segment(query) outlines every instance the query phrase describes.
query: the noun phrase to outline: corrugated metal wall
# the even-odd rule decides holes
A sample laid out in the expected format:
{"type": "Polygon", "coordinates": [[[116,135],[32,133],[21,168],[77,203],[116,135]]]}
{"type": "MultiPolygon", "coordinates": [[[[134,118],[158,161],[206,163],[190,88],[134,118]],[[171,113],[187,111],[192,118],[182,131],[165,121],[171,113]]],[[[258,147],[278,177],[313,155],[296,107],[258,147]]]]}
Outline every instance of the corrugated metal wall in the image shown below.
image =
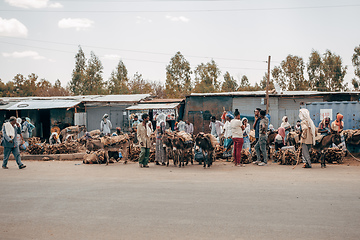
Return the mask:
{"type": "Polygon", "coordinates": [[[130,106],[131,105],[119,105],[115,106],[87,106],[86,109],[86,113],[87,130],[90,131],[98,129],[100,129],[100,123],[104,114],[106,113],[108,114],[113,127],[112,131],[116,131],[116,127],[121,127],[123,131],[127,131],[128,125],[128,117],[126,108],[130,106]]]}
{"type": "Polygon", "coordinates": [[[356,101],[345,101],[343,102],[314,102],[306,105],[306,108],[310,111],[310,115],[316,126],[318,126],[320,122],[320,109],[332,109],[332,114],[331,118],[335,121],[336,113],[340,113],[345,117],[343,118],[344,124],[344,129],[360,129],[360,103],[356,101]]]}
{"type": "Polygon", "coordinates": [[[323,101],[323,97],[302,98],[287,98],[283,97],[285,98],[279,98],[279,103],[278,107],[279,111],[277,117],[278,125],[274,126],[275,127],[280,127],[282,120],[283,116],[287,116],[289,122],[291,126],[294,126],[299,118],[299,110],[300,108],[305,106],[304,104],[308,102],[319,102],[323,101]]]}

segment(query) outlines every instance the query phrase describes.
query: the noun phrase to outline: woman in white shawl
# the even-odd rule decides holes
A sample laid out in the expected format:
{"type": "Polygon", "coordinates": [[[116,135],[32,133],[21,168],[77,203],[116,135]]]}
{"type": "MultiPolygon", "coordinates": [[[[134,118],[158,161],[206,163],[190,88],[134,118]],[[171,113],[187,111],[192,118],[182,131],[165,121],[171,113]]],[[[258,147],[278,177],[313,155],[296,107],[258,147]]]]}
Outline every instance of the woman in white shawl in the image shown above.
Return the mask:
{"type": "Polygon", "coordinates": [[[309,151],[310,150],[312,145],[315,145],[315,141],[316,133],[315,125],[310,117],[309,111],[306,109],[300,109],[299,112],[299,117],[301,120],[301,130],[302,128],[301,135],[301,139],[300,141],[302,145],[302,151],[303,161],[304,165],[303,168],[311,168],[311,162],[310,158],[309,151]]]}
{"type": "Polygon", "coordinates": [[[242,120],[242,122],[245,127],[245,129],[243,131],[243,138],[244,140],[243,149],[248,150],[251,155],[251,149],[249,136],[250,130],[250,124],[248,123],[248,119],[245,117],[243,117],[242,120]]]}
{"type": "Polygon", "coordinates": [[[289,131],[290,133],[291,127],[291,126],[289,122],[288,123],[288,118],[289,117],[285,116],[282,118],[282,122],[280,127],[283,127],[285,130],[285,142],[286,142],[289,131]]]}
{"type": "Polygon", "coordinates": [[[156,142],[155,157],[155,161],[156,165],[161,165],[159,164],[165,165],[165,159],[166,155],[165,153],[165,149],[163,145],[162,136],[163,135],[165,131],[166,121],[166,116],[164,113],[160,113],[156,118],[156,142]]]}

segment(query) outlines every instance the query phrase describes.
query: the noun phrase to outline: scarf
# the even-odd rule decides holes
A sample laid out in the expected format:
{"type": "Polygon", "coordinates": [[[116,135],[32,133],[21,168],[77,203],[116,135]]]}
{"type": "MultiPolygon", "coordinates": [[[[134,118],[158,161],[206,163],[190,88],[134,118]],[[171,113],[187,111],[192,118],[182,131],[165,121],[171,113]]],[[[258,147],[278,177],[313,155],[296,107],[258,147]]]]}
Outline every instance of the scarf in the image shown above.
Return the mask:
{"type": "Polygon", "coordinates": [[[315,130],[316,132],[315,126],[313,122],[310,117],[310,113],[309,113],[308,109],[300,109],[299,112],[299,117],[301,120],[310,130],[311,136],[312,134],[313,145],[315,145],[315,130]]]}
{"type": "Polygon", "coordinates": [[[15,135],[15,130],[13,126],[12,126],[10,122],[6,122],[5,124],[4,122],[4,126],[6,134],[8,135],[10,139],[14,139],[15,135]]]}
{"type": "Polygon", "coordinates": [[[337,114],[336,118],[335,123],[339,128],[338,127],[338,132],[342,131],[341,130],[341,127],[343,127],[343,123],[344,124],[342,120],[343,119],[343,115],[339,113],[340,114],[337,114]]]}
{"type": "Polygon", "coordinates": [[[285,146],[285,128],[281,127],[278,128],[278,133],[282,138],[283,143],[285,146]]]}

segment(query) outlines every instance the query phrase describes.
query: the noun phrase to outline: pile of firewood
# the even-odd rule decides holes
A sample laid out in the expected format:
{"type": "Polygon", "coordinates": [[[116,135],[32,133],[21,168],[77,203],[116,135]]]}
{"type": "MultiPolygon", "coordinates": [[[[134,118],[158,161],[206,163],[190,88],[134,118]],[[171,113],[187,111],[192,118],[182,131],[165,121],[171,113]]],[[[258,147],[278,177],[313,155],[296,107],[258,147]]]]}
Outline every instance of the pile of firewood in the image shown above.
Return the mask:
{"type": "Polygon", "coordinates": [[[44,150],[43,148],[43,144],[35,144],[31,145],[28,145],[30,146],[26,149],[28,153],[29,152],[32,155],[38,155],[43,154],[44,150]]]}
{"type": "Polygon", "coordinates": [[[321,152],[316,150],[312,148],[311,148],[309,152],[311,161],[313,163],[319,163],[320,161],[321,156],[321,152]]]}
{"type": "Polygon", "coordinates": [[[241,156],[240,163],[243,164],[248,164],[252,162],[252,158],[250,152],[248,150],[244,150],[244,148],[241,152],[241,156]]]}
{"type": "Polygon", "coordinates": [[[40,138],[38,137],[32,137],[28,139],[29,146],[37,144],[40,144],[41,142],[40,138]]]}
{"type": "MultiPolygon", "coordinates": [[[[105,150],[101,149],[100,150],[94,151],[91,152],[84,155],[83,159],[83,163],[86,164],[102,164],[106,163],[106,154],[105,150]]],[[[109,161],[109,163],[113,163],[113,161],[109,161]]]]}
{"type": "Polygon", "coordinates": [[[105,147],[110,146],[119,145],[125,143],[129,141],[129,136],[126,134],[122,134],[124,135],[112,136],[105,136],[101,138],[101,143],[103,143],[105,147]]]}
{"type": "Polygon", "coordinates": [[[295,165],[297,162],[296,152],[293,151],[289,149],[287,149],[283,151],[281,159],[280,164],[285,165],[295,165]]]}
{"type": "Polygon", "coordinates": [[[273,160],[277,162],[281,163],[282,158],[283,154],[283,152],[280,148],[279,150],[274,152],[273,156],[273,160]]]}
{"type": "Polygon", "coordinates": [[[358,145],[360,144],[360,129],[352,130],[354,129],[347,129],[349,130],[344,130],[343,133],[345,137],[346,142],[347,144],[358,145]]]}
{"type": "Polygon", "coordinates": [[[132,145],[130,149],[129,156],[129,160],[132,161],[138,161],[141,150],[140,146],[138,146],[132,145]]]}
{"type": "Polygon", "coordinates": [[[220,145],[216,145],[215,148],[215,157],[218,158],[222,158],[223,156],[224,151],[225,151],[224,147],[220,145]]]}
{"type": "Polygon", "coordinates": [[[334,148],[330,148],[326,149],[324,154],[325,160],[329,163],[337,162],[339,164],[343,163],[344,152],[340,149],[335,147],[334,148]]]}
{"type": "MultiPolygon", "coordinates": [[[[251,160],[252,162],[257,161],[257,157],[256,153],[255,148],[251,148],[251,160]]],[[[263,156],[262,152],[260,156],[261,160],[262,162],[263,160],[263,156]]]]}

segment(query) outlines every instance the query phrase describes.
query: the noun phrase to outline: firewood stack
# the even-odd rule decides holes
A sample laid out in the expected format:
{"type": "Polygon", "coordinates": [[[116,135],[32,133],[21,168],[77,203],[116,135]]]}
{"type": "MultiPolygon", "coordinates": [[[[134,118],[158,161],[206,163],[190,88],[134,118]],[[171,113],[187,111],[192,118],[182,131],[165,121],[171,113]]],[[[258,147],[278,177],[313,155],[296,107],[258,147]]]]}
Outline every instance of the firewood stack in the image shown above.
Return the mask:
{"type": "Polygon", "coordinates": [[[127,134],[123,134],[123,135],[114,136],[108,137],[110,136],[105,136],[101,138],[101,142],[103,143],[105,147],[110,146],[118,145],[122,144],[127,143],[128,140],[129,142],[129,136],[127,134]]]}
{"type": "Polygon", "coordinates": [[[32,155],[36,155],[43,154],[44,151],[43,146],[44,145],[38,144],[34,144],[32,145],[28,145],[30,146],[26,149],[28,153],[29,152],[32,155]]]}
{"type": "Polygon", "coordinates": [[[248,164],[252,162],[252,160],[250,152],[248,150],[244,150],[244,148],[241,152],[241,156],[240,163],[243,164],[248,164]]]}
{"type": "Polygon", "coordinates": [[[280,164],[285,165],[295,165],[297,161],[296,156],[296,152],[293,151],[289,149],[287,149],[284,151],[283,152],[280,164]]]}
{"type": "Polygon", "coordinates": [[[218,158],[222,158],[223,156],[224,151],[225,151],[224,147],[220,145],[216,145],[215,148],[215,157],[218,158]]]}
{"type": "Polygon", "coordinates": [[[140,146],[137,146],[133,145],[130,149],[129,160],[134,161],[138,161],[139,157],[141,151],[140,146]]]}
{"type": "Polygon", "coordinates": [[[313,163],[319,163],[320,161],[321,156],[321,152],[318,151],[312,148],[309,152],[311,161],[313,163]]]}
{"type": "MultiPolygon", "coordinates": [[[[257,157],[255,149],[256,148],[252,148],[251,151],[251,160],[252,162],[257,161],[257,157]]],[[[261,161],[263,161],[263,155],[261,152],[260,158],[261,156],[261,161]]]]}
{"type": "Polygon", "coordinates": [[[342,164],[343,162],[344,152],[342,150],[335,147],[333,148],[327,148],[329,149],[325,150],[325,154],[324,156],[326,161],[329,163],[337,162],[338,164],[342,164]]]}
{"type": "Polygon", "coordinates": [[[40,138],[38,137],[32,137],[28,139],[29,146],[37,144],[40,144],[41,142],[40,138]]]}
{"type": "Polygon", "coordinates": [[[273,156],[273,160],[279,163],[283,162],[282,161],[283,152],[281,149],[279,150],[275,152],[274,152],[273,156]]]}
{"type": "MultiPolygon", "coordinates": [[[[105,150],[101,149],[100,150],[94,151],[91,152],[84,155],[83,159],[83,163],[86,164],[102,164],[106,163],[106,156],[105,158],[106,153],[105,150]]],[[[113,161],[109,161],[109,163],[113,163],[113,161]]]]}

